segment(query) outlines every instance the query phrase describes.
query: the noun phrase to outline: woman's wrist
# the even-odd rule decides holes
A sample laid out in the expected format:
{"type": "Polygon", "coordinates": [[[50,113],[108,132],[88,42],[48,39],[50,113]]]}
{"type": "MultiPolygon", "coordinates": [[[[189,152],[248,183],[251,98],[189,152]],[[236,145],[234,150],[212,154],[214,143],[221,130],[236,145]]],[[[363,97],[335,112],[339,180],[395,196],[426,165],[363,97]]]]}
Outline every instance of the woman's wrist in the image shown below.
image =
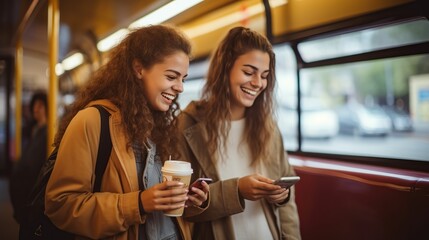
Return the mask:
{"type": "Polygon", "coordinates": [[[138,198],[139,208],[140,215],[142,215],[146,214],[146,210],[145,212],[141,198],[141,195],[143,191],[144,190],[140,190],[138,196],[139,200],[138,198]]]}

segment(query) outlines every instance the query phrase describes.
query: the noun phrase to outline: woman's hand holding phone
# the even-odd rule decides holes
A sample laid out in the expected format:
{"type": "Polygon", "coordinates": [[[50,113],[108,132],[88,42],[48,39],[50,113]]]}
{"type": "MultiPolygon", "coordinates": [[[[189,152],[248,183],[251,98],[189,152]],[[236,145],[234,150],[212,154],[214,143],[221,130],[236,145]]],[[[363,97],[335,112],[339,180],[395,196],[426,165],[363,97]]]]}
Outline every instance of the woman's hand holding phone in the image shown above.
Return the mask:
{"type": "Polygon", "coordinates": [[[189,190],[191,193],[193,187],[203,190],[204,189],[203,185],[203,181],[207,183],[208,184],[212,183],[214,181],[210,178],[199,178],[196,180],[190,185],[189,190]]]}
{"type": "Polygon", "coordinates": [[[284,191],[280,193],[271,195],[266,197],[267,200],[271,203],[275,203],[279,204],[284,202],[287,198],[289,195],[290,187],[300,180],[300,177],[298,176],[289,176],[287,177],[282,177],[274,181],[273,184],[276,185],[281,186],[284,191]]]}
{"type": "Polygon", "coordinates": [[[295,184],[296,183],[300,180],[300,177],[298,176],[289,176],[287,177],[282,177],[274,181],[274,184],[277,185],[278,185],[284,188],[288,188],[295,184]]]}
{"type": "Polygon", "coordinates": [[[238,189],[241,196],[245,199],[255,201],[270,195],[278,194],[284,191],[281,187],[272,184],[273,180],[265,177],[259,174],[253,174],[243,177],[239,178],[238,183],[238,189]]]}
{"type": "Polygon", "coordinates": [[[186,207],[188,206],[192,206],[201,207],[206,200],[207,202],[207,195],[209,191],[209,185],[212,181],[212,179],[210,178],[199,178],[190,185],[188,197],[189,197],[188,201],[186,203],[186,207]]]}

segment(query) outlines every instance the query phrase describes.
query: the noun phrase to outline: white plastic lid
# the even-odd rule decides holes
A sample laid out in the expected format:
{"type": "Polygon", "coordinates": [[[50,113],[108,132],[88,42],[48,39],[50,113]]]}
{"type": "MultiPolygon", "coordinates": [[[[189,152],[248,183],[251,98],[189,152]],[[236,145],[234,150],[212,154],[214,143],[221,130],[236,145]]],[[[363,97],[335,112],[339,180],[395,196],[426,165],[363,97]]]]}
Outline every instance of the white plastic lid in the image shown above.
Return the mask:
{"type": "Polygon", "coordinates": [[[191,165],[189,162],[174,160],[169,160],[165,161],[164,165],[161,170],[163,173],[167,173],[181,175],[189,175],[193,173],[193,168],[192,170],[191,165]]]}

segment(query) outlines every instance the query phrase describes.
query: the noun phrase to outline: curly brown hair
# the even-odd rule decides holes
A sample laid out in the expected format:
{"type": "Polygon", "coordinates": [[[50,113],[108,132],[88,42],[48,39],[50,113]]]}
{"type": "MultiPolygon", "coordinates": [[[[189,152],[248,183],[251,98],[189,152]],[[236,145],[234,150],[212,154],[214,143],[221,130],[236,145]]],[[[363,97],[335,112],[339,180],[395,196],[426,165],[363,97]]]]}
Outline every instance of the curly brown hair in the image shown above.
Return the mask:
{"type": "Polygon", "coordinates": [[[208,141],[212,144],[208,144],[210,152],[213,156],[220,143],[220,138],[226,139],[230,126],[231,118],[230,105],[231,93],[229,81],[230,81],[230,73],[234,64],[238,57],[253,50],[259,50],[268,54],[270,59],[269,68],[269,74],[267,77],[267,87],[256,99],[254,103],[250,108],[246,109],[246,118],[245,131],[243,140],[249,144],[252,158],[252,164],[261,161],[270,161],[266,157],[272,134],[274,128],[273,111],[273,95],[275,84],[275,55],[270,42],[262,35],[254,31],[244,27],[235,27],[229,31],[212,56],[207,77],[207,81],[203,89],[203,96],[201,104],[205,106],[205,122],[208,135],[208,141]]]}
{"type": "Polygon", "coordinates": [[[176,145],[177,141],[175,133],[176,129],[176,118],[179,106],[175,99],[167,112],[156,111],[149,108],[147,99],[143,93],[143,82],[133,73],[133,60],[139,61],[146,70],[155,64],[160,63],[168,56],[181,51],[190,57],[191,51],[191,44],[185,36],[175,28],[164,25],[153,25],[134,30],[118,45],[112,51],[109,60],[105,65],[101,67],[78,93],[75,101],[63,118],[55,138],[54,145],[58,147],[67,127],[74,116],[89,103],[94,100],[107,99],[117,106],[120,111],[125,132],[128,138],[127,148],[134,143],[142,144],[150,138],[157,146],[158,153],[163,161],[170,155],[177,156],[176,145]]]}

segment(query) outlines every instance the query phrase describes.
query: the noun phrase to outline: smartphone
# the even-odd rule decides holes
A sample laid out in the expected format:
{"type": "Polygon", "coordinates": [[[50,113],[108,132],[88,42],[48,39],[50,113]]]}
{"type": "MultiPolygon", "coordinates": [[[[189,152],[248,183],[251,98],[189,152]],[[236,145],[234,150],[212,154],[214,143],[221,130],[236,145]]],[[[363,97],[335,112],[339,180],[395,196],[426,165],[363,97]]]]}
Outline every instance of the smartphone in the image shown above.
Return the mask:
{"type": "Polygon", "coordinates": [[[288,177],[282,177],[274,182],[274,184],[278,185],[284,188],[288,188],[290,187],[300,180],[300,177],[298,176],[290,176],[288,177]]]}
{"type": "Polygon", "coordinates": [[[202,182],[203,181],[204,181],[208,184],[212,183],[214,181],[210,178],[199,178],[193,182],[190,186],[190,192],[192,188],[193,187],[197,187],[195,188],[203,189],[202,182]]]}

